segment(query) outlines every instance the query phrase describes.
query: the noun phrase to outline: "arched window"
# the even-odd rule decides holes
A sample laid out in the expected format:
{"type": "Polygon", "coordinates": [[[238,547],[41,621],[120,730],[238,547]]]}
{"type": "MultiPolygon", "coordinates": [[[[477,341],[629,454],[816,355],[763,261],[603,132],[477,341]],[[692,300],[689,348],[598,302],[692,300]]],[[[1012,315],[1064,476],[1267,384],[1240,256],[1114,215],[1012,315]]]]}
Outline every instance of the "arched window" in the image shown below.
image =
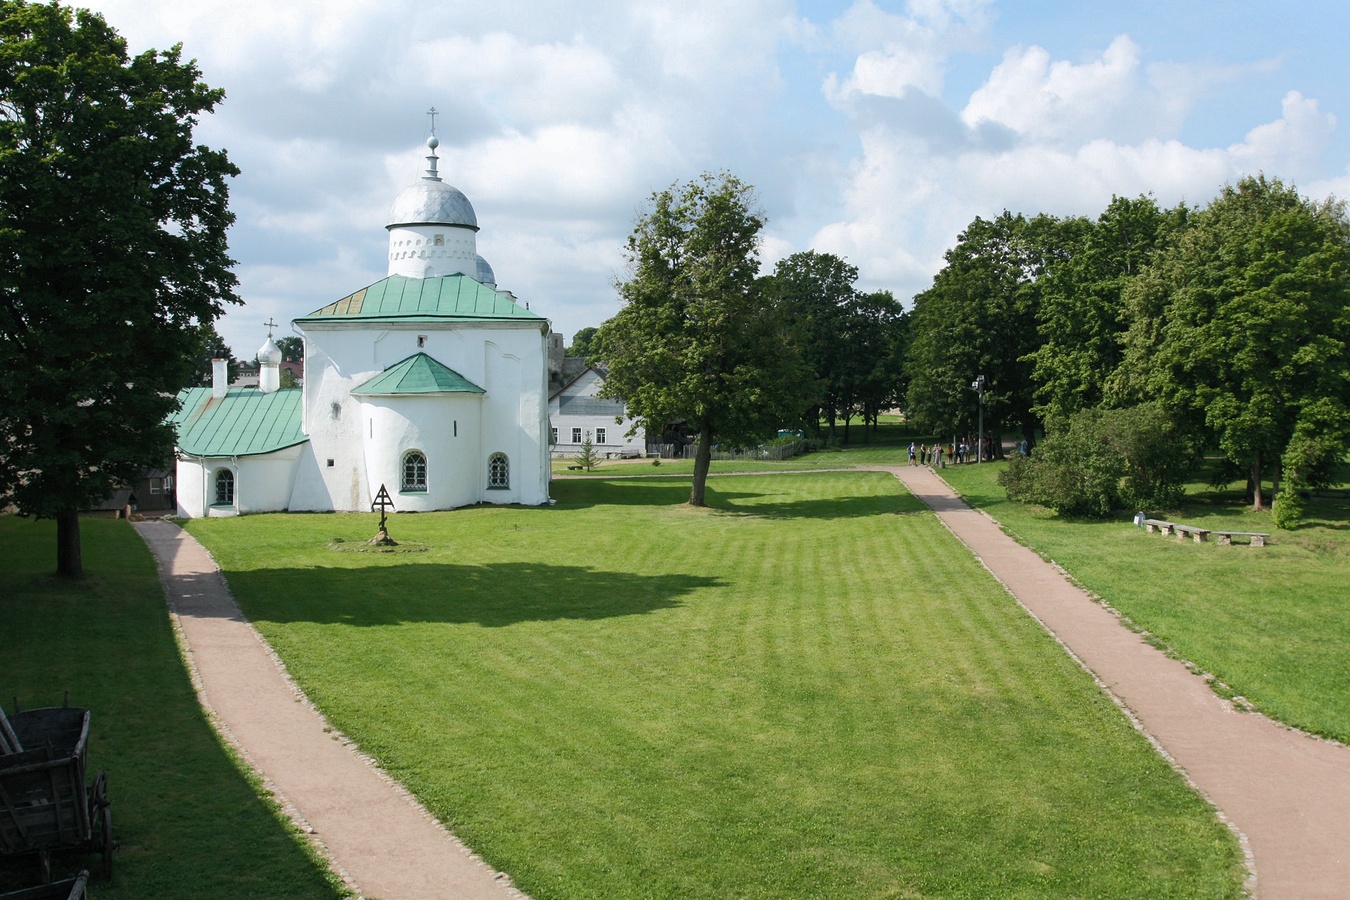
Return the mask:
{"type": "Polygon", "coordinates": [[[509,489],[509,462],[507,456],[503,453],[498,452],[490,455],[488,468],[489,480],[488,485],[489,489],[509,489]]]}
{"type": "Polygon", "coordinates": [[[222,468],[217,471],[215,478],[215,505],[233,505],[235,496],[235,479],[234,474],[229,468],[222,468]]]}
{"type": "Polygon", "coordinates": [[[400,490],[404,492],[425,492],[427,488],[427,463],[425,455],[419,451],[413,450],[406,453],[403,458],[401,486],[400,490]]]}

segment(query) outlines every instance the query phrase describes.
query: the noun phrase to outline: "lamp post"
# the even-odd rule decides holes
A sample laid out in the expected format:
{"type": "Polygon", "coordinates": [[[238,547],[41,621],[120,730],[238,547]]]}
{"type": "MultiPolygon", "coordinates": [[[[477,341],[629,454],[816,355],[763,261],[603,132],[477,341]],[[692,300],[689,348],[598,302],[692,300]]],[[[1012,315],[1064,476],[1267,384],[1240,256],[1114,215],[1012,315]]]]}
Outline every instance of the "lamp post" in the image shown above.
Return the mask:
{"type": "Polygon", "coordinates": [[[985,388],[985,376],[979,375],[971,385],[972,389],[977,393],[978,403],[978,420],[979,424],[978,428],[977,449],[977,463],[982,463],[983,459],[982,455],[983,449],[983,396],[985,388]]]}

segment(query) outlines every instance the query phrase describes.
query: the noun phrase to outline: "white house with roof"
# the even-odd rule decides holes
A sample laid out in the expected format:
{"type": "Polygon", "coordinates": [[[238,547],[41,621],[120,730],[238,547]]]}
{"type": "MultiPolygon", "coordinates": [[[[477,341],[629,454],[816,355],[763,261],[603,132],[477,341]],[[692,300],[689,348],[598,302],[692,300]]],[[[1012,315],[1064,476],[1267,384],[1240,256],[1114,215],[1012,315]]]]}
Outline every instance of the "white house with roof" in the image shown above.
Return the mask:
{"type": "Polygon", "coordinates": [[[258,388],[227,387],[221,374],[212,388],[186,389],[176,416],[178,515],[193,517],[285,510],[368,511],[381,485],[390,493],[396,511],[436,510],[481,503],[546,504],[550,499],[547,360],[548,321],[496,288],[494,271],[476,251],[477,219],[468,198],[437,175],[436,138],[430,138],[427,174],[399,195],[390,211],[388,277],[293,321],[304,340],[304,387],[279,389],[280,354],[270,336],[258,355],[262,366],[258,388]]]}
{"type": "Polygon", "coordinates": [[[572,457],[580,455],[584,441],[591,440],[593,453],[605,457],[643,457],[646,451],[645,433],[640,426],[630,437],[627,433],[634,423],[628,415],[624,401],[597,396],[604,383],[606,373],[603,366],[587,366],[574,374],[564,370],[571,377],[548,400],[553,456],[572,457]]]}

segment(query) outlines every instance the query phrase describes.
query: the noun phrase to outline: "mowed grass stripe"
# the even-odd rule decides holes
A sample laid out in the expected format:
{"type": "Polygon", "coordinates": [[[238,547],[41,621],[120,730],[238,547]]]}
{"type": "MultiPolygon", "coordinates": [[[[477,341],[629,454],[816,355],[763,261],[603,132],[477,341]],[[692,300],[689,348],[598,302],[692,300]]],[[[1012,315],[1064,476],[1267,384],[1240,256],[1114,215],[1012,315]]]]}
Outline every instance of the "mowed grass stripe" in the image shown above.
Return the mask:
{"type": "Polygon", "coordinates": [[[1345,501],[1325,498],[1310,502],[1308,522],[1296,530],[1273,529],[1269,513],[1250,513],[1239,489],[1217,492],[1204,483],[1192,483],[1183,510],[1169,512],[1168,519],[1215,529],[1274,532],[1270,545],[1262,548],[1181,542],[1134,528],[1127,513],[1108,521],[1066,521],[1042,509],[1009,501],[996,479],[1004,464],[950,468],[943,475],[973,505],[985,510],[1020,539],[1058,563],[1168,649],[1206,671],[1279,721],[1343,741],[1350,740],[1350,604],[1345,603],[1350,575],[1350,540],[1345,536],[1350,507],[1345,501]]]}
{"type": "Polygon", "coordinates": [[[369,531],[368,517],[267,517],[190,523],[217,554],[248,611],[336,722],[407,783],[471,845],[539,900],[580,897],[1139,896],[1237,896],[1242,875],[1234,840],[1075,664],[891,477],[872,472],[712,479],[712,511],[686,509],[687,480],[557,482],[553,510],[493,509],[395,518],[394,537],[427,543],[426,553],[377,556],[329,552],[326,530],[369,531]],[[281,572],[257,555],[258,535],[300,566],[281,572]]]}

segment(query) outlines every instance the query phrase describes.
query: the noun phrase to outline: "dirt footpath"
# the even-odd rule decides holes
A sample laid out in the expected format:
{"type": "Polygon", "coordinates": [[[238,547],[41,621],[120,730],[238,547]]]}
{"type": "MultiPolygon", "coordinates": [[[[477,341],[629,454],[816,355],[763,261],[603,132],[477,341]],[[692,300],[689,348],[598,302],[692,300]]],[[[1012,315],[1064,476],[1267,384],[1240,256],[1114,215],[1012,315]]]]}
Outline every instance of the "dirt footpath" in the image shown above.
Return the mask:
{"type": "Polygon", "coordinates": [[[337,735],[288,678],[274,654],[241,613],[209,553],[175,524],[150,521],[134,525],[156,558],[170,609],[181,635],[201,700],[224,736],[233,743],[299,825],[309,833],[347,883],[364,896],[389,900],[497,900],[523,897],[503,874],[494,872],[456,840],[407,793],[337,735]]]}
{"type": "Polygon", "coordinates": [[[928,467],[886,467],[929,507],[1011,592],[1075,655],[1136,718],[1143,729],[1244,838],[1255,874],[1254,893],[1264,900],[1303,900],[1350,897],[1350,748],[1292,731],[1259,714],[1241,712],[1211,690],[1204,680],[1148,644],[1036,554],[1010,539],[989,516],[971,509],[928,467]]]}

